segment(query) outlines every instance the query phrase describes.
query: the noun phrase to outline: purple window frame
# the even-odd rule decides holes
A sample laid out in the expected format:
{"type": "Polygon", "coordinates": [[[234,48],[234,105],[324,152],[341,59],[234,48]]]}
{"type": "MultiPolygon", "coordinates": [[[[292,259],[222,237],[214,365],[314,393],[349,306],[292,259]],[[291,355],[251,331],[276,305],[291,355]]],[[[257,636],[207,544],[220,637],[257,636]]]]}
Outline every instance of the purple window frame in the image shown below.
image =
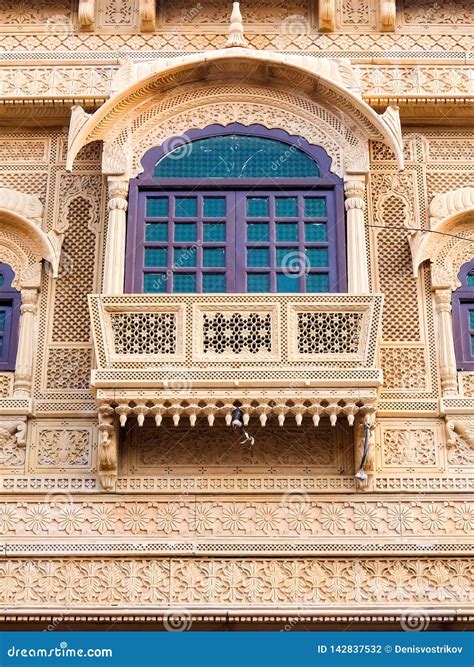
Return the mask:
{"type": "MultiPolygon", "coordinates": [[[[194,189],[197,193],[229,194],[229,190],[250,194],[263,193],[278,194],[278,190],[285,194],[328,195],[327,225],[329,246],[329,292],[347,292],[346,239],[343,183],[341,178],[330,172],[332,159],[322,147],[313,145],[300,136],[291,135],[280,129],[269,129],[261,125],[246,126],[238,122],[224,126],[215,124],[202,129],[193,129],[187,132],[184,137],[173,137],[163,145],[147,150],[141,161],[143,171],[138,177],[130,181],[125,272],[125,293],[143,293],[145,229],[145,198],[151,194],[167,194],[180,192],[190,195],[194,189]],[[180,179],[158,178],[153,176],[155,164],[184,140],[191,142],[199,139],[237,134],[272,139],[294,146],[311,157],[319,165],[320,177],[272,179],[180,179]]],[[[242,280],[238,276],[231,290],[227,285],[227,292],[242,291],[242,280]]],[[[172,247],[168,238],[168,248],[172,247]]],[[[226,259],[232,263],[232,257],[226,259]]]]}
{"type": "Polygon", "coordinates": [[[467,283],[468,275],[474,271],[474,259],[463,265],[458,275],[461,285],[457,290],[453,292],[452,303],[454,341],[457,365],[457,370],[462,371],[474,371],[474,357],[471,346],[471,336],[474,335],[474,330],[471,330],[469,324],[469,311],[474,309],[474,287],[468,286],[467,283]]]}
{"type": "Polygon", "coordinates": [[[12,282],[14,278],[14,273],[9,265],[0,263],[0,274],[3,278],[3,283],[0,287],[0,311],[5,313],[5,327],[2,333],[0,334],[3,340],[2,350],[0,353],[0,371],[7,372],[14,371],[17,352],[21,296],[19,291],[12,287],[12,282]]]}

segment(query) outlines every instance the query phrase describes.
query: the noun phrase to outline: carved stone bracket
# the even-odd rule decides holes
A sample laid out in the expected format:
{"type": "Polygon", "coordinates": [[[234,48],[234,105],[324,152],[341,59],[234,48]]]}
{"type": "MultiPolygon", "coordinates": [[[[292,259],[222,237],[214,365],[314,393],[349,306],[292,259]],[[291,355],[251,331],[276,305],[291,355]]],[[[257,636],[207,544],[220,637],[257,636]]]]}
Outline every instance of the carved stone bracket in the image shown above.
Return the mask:
{"type": "Polygon", "coordinates": [[[109,405],[104,404],[99,407],[98,413],[99,415],[99,424],[98,428],[99,432],[98,467],[99,474],[102,485],[106,491],[114,491],[118,473],[118,440],[115,422],[115,412],[109,405]]]}
{"type": "Polygon", "coordinates": [[[458,419],[453,416],[446,416],[445,419],[447,442],[449,448],[457,446],[460,439],[464,440],[474,450],[474,419],[458,419]]]}
{"type": "Polygon", "coordinates": [[[79,0],[78,13],[79,27],[83,30],[87,31],[93,30],[94,25],[95,11],[95,0],[79,0]]]}
{"type": "Polygon", "coordinates": [[[354,460],[356,473],[355,477],[358,490],[365,491],[373,490],[374,478],[373,480],[374,470],[375,436],[375,410],[362,415],[357,416],[354,438],[354,460]]]}
{"type": "Polygon", "coordinates": [[[380,0],[380,26],[381,30],[386,32],[390,32],[395,30],[396,17],[396,0],[380,0]]]}
{"type": "Polygon", "coordinates": [[[319,0],[319,9],[318,13],[319,21],[319,29],[323,32],[330,32],[334,31],[335,27],[335,12],[336,14],[335,0],[319,0]]]}
{"type": "Polygon", "coordinates": [[[156,16],[156,0],[139,0],[139,6],[140,28],[142,32],[152,32],[155,30],[156,16]]]}

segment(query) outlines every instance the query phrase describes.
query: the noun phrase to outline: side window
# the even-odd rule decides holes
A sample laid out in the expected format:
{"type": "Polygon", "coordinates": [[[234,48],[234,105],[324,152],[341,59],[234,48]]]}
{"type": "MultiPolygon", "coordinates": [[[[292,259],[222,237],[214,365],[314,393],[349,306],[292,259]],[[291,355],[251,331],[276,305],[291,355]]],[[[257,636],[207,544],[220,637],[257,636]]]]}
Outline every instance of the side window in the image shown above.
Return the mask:
{"type": "Polygon", "coordinates": [[[16,358],[18,339],[18,330],[20,311],[20,294],[12,285],[14,274],[10,266],[4,264],[0,264],[0,371],[14,371],[16,358]]]}
{"type": "Polygon", "coordinates": [[[474,371],[474,259],[462,267],[458,277],[461,281],[461,286],[454,292],[452,301],[453,311],[454,338],[458,370],[470,371],[474,371]]]}

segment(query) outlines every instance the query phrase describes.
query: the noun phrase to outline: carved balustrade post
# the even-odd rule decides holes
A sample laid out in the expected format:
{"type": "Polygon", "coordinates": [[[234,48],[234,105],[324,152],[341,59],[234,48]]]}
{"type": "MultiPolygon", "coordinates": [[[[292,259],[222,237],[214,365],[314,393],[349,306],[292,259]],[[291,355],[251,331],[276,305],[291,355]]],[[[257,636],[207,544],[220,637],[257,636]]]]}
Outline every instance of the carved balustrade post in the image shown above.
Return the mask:
{"type": "Polygon", "coordinates": [[[443,287],[434,289],[435,303],[435,308],[438,320],[440,371],[442,392],[443,396],[454,395],[458,394],[457,377],[457,370],[454,345],[451,298],[452,294],[451,287],[443,287]]]}
{"type": "Polygon", "coordinates": [[[364,213],[365,209],[365,174],[348,174],[345,178],[344,187],[346,200],[345,207],[347,214],[347,245],[348,267],[348,292],[363,294],[369,292],[368,261],[365,233],[364,213]]]}
{"type": "Polygon", "coordinates": [[[103,291],[104,294],[123,294],[124,285],[125,250],[126,234],[126,213],[128,204],[127,200],[128,188],[129,183],[125,178],[117,179],[109,176],[108,184],[109,188],[108,208],[109,212],[108,219],[108,227],[106,245],[104,278],[103,291]]]}
{"type": "Polygon", "coordinates": [[[14,397],[30,398],[31,392],[33,357],[35,344],[34,337],[34,327],[38,298],[38,289],[35,288],[21,289],[21,298],[18,349],[17,354],[16,367],[14,379],[14,397]]]}

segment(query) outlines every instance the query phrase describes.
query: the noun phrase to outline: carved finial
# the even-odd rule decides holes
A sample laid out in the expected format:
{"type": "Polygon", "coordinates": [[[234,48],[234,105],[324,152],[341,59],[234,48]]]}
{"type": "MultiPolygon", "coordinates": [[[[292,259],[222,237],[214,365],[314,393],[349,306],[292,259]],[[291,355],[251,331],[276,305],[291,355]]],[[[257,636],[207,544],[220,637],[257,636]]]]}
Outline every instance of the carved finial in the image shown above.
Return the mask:
{"type": "Polygon", "coordinates": [[[242,15],[240,9],[240,2],[233,2],[233,10],[230,18],[229,35],[226,45],[226,47],[247,47],[248,45],[244,35],[244,29],[242,15]]]}

